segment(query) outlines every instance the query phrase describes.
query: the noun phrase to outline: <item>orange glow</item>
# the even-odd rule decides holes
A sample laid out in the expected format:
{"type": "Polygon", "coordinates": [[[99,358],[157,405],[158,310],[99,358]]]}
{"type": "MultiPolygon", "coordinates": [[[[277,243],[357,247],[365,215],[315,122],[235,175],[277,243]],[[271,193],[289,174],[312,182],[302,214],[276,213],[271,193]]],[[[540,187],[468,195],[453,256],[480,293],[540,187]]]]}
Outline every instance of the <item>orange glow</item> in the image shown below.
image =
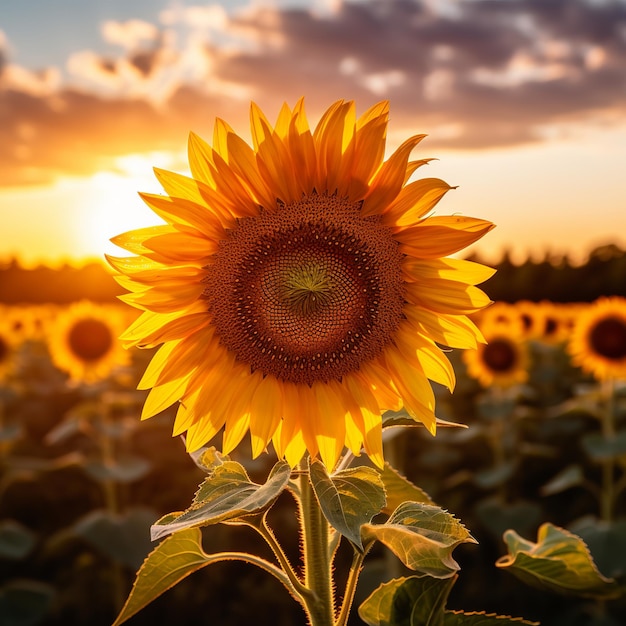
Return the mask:
{"type": "Polygon", "coordinates": [[[17,258],[22,265],[29,267],[42,263],[54,267],[65,263],[80,265],[93,260],[103,261],[104,253],[119,255],[124,253],[109,241],[111,237],[125,231],[161,223],[155,215],[140,199],[138,191],[162,192],[152,173],[152,165],[164,163],[169,166],[176,160],[171,154],[129,155],[118,159],[118,171],[99,172],[89,177],[63,177],[52,185],[9,188],[0,191],[0,204],[3,208],[0,218],[0,230],[3,234],[3,248],[0,252],[0,259],[17,258]]]}

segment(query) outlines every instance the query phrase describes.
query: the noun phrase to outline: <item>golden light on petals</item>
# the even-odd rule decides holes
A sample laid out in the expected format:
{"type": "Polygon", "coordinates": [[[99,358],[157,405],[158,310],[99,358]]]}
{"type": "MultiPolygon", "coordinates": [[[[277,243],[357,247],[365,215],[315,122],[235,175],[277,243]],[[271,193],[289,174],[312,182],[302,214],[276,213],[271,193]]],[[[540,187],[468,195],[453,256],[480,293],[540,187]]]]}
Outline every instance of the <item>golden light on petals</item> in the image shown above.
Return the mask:
{"type": "Polygon", "coordinates": [[[187,433],[187,448],[194,451],[222,431],[224,451],[232,450],[248,432],[254,457],[262,453],[272,441],[276,453],[295,465],[307,451],[332,467],[346,446],[356,455],[363,451],[382,467],[382,412],[404,406],[412,417],[435,433],[434,398],[429,379],[454,387],[454,372],[438,343],[452,347],[473,347],[484,338],[466,316],[491,302],[477,286],[493,272],[479,264],[444,258],[470,245],[494,226],[487,221],[461,217],[425,217],[451,187],[437,178],[408,182],[414,171],[429,160],[410,161],[410,154],[425,135],[413,135],[384,161],[389,105],[383,101],[357,117],[355,103],[339,101],[330,106],[313,129],[309,126],[302,98],[293,108],[283,105],[274,126],[254,103],[250,109],[251,146],[238,136],[224,120],[216,120],[212,146],[192,133],[188,142],[191,177],[155,170],[167,196],[141,195],[167,225],[128,232],[112,240],[135,256],[109,259],[127,293],[121,299],[145,312],[121,335],[125,346],[155,347],[162,343],[139,386],[151,389],[142,417],[146,418],[179,401],[174,434],[187,433]]]}

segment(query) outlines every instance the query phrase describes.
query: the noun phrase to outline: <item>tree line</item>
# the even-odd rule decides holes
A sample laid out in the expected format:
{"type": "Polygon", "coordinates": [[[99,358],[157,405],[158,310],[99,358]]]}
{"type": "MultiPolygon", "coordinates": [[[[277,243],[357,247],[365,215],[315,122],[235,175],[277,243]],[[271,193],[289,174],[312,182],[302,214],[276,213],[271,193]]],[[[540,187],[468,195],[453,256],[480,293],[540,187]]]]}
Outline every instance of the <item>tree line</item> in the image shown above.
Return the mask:
{"type": "MultiPolygon", "coordinates": [[[[593,249],[584,264],[572,264],[566,257],[557,260],[546,257],[540,261],[528,259],[522,263],[513,263],[506,252],[495,266],[497,273],[481,286],[492,300],[514,302],[519,300],[565,302],[590,302],[601,296],[618,295],[626,297],[626,251],[614,245],[606,245],[593,249]]],[[[55,269],[43,265],[33,268],[24,268],[14,259],[0,266],[0,302],[6,304],[41,304],[45,303],[64,304],[84,299],[105,303],[113,303],[124,291],[115,281],[110,271],[102,263],[94,262],[78,267],[67,265],[55,269]]],[[[480,257],[474,256],[469,259],[480,262],[480,257]]]]}

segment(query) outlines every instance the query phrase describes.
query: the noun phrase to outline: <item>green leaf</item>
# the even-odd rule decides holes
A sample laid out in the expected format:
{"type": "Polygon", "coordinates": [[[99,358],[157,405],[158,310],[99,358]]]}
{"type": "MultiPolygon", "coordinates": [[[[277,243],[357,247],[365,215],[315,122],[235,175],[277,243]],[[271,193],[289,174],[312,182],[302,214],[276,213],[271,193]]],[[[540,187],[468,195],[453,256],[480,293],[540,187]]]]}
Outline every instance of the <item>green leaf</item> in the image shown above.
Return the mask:
{"type": "Polygon", "coordinates": [[[344,470],[329,476],[323,463],[314,459],[310,464],[310,479],[322,511],[329,524],[342,535],[348,539],[362,551],[361,529],[362,525],[370,521],[385,505],[385,492],[382,481],[377,471],[372,468],[361,466],[344,470]]]}
{"type": "Polygon", "coordinates": [[[582,520],[575,528],[570,527],[570,532],[574,532],[584,541],[593,557],[594,562],[603,575],[616,578],[626,594],[626,520],[609,523],[594,519],[582,520]]]}
{"type": "Polygon", "coordinates": [[[201,546],[201,531],[196,528],[180,531],[164,540],[146,559],[140,569],[130,594],[125,604],[113,625],[117,626],[131,617],[163,593],[194,572],[212,563],[227,560],[224,555],[206,555],[201,546]]]}
{"type": "Polygon", "coordinates": [[[13,580],[0,588],[0,625],[5,626],[33,626],[41,623],[47,612],[55,593],[54,589],[49,585],[32,580],[13,580]]]}
{"type": "Polygon", "coordinates": [[[473,477],[473,482],[480,488],[488,490],[503,485],[513,476],[515,469],[515,463],[511,461],[503,463],[494,467],[476,471],[473,477]]]}
{"type": "Polygon", "coordinates": [[[84,468],[89,475],[96,480],[101,481],[113,481],[123,483],[130,483],[139,480],[147,475],[152,467],[148,460],[138,457],[126,457],[113,462],[104,462],[96,459],[92,459],[86,462],[84,468]]]}
{"type": "Polygon", "coordinates": [[[9,519],[0,522],[0,558],[15,560],[20,560],[27,556],[32,550],[36,542],[36,537],[34,533],[27,528],[15,521],[9,519]]]}
{"type": "Polygon", "coordinates": [[[592,460],[600,462],[610,460],[615,460],[626,455],[626,430],[617,433],[614,437],[606,437],[600,433],[594,433],[587,435],[582,438],[582,444],[587,454],[592,460]]]}
{"type": "Polygon", "coordinates": [[[518,626],[522,625],[535,626],[539,626],[539,622],[528,621],[518,617],[514,617],[491,614],[487,614],[483,612],[471,612],[467,613],[460,611],[446,611],[444,618],[443,626],[505,626],[509,625],[518,626]]]}
{"type": "Polygon", "coordinates": [[[379,471],[386,494],[386,503],[382,511],[387,514],[391,514],[401,503],[408,501],[419,502],[434,505],[434,503],[426,493],[403,476],[388,463],[385,463],[384,468],[379,471]]]}
{"type": "Polygon", "coordinates": [[[619,588],[613,579],[606,578],[599,572],[587,547],[581,538],[552,524],[546,523],[541,526],[538,532],[537,543],[525,540],[511,529],[503,534],[510,553],[497,560],[496,566],[506,569],[528,584],[561,593],[600,598],[611,598],[620,594],[619,588]]]}
{"type": "Polygon", "coordinates": [[[239,463],[228,460],[224,461],[220,460],[209,475],[200,486],[195,496],[191,507],[182,513],[172,513],[162,518],[151,527],[152,541],[183,529],[231,521],[265,510],[271,506],[287,485],[291,474],[291,466],[282,460],[273,467],[265,484],[260,485],[251,481],[244,467],[239,463]]]}
{"type": "Polygon", "coordinates": [[[365,524],[362,529],[362,540],[379,540],[397,555],[407,567],[422,574],[438,578],[449,578],[460,568],[452,556],[452,551],[459,544],[465,542],[476,543],[467,530],[459,521],[446,511],[436,506],[414,502],[405,502],[396,509],[385,524],[365,524]]]}
{"type": "Polygon", "coordinates": [[[475,512],[482,523],[495,537],[500,538],[507,529],[514,529],[521,533],[530,532],[536,528],[542,519],[542,508],[537,502],[520,500],[508,502],[498,495],[484,499],[475,504],[475,512]]]}
{"type": "Polygon", "coordinates": [[[151,549],[150,534],[149,528],[157,515],[151,510],[136,508],[119,515],[103,510],[97,510],[88,514],[77,522],[72,529],[75,534],[83,538],[105,555],[117,562],[136,570],[141,564],[151,549]]]}
{"type": "Polygon", "coordinates": [[[584,484],[585,477],[581,466],[576,464],[566,467],[545,484],[541,487],[541,492],[544,496],[557,494],[574,487],[584,484]]]}
{"type": "Polygon", "coordinates": [[[404,578],[395,579],[381,585],[361,604],[358,610],[359,616],[369,626],[443,626],[445,604],[451,589],[455,582],[456,575],[444,580],[428,577],[421,577],[413,576],[404,578]]]}

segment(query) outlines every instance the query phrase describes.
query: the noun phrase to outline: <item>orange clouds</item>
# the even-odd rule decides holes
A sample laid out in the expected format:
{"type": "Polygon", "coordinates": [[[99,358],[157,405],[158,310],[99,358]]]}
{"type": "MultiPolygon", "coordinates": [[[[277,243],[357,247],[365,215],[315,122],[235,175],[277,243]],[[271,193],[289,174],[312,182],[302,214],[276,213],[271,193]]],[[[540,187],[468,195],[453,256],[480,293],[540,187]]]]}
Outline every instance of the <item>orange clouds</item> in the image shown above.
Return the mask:
{"type": "Polygon", "coordinates": [[[394,127],[428,128],[431,148],[485,148],[544,141],[547,128],[574,123],[626,123],[623,93],[626,87],[626,6],[622,3],[601,3],[584,0],[555,0],[549,3],[515,0],[497,2],[461,1],[453,5],[401,0],[326,3],[329,10],[319,13],[299,8],[282,9],[251,5],[241,11],[228,13],[222,6],[182,6],[164,11],[156,24],[140,18],[125,22],[105,21],[101,26],[102,39],[120,50],[107,58],[91,50],[75,51],[62,67],[50,67],[36,72],[10,62],[10,32],[0,39],[0,186],[51,181],[60,173],[83,174],[110,167],[115,157],[129,152],[180,149],[188,130],[209,134],[216,114],[244,127],[250,97],[267,110],[277,110],[282,101],[293,102],[304,93],[312,117],[330,100],[341,97],[354,98],[364,107],[385,96],[393,101],[394,127]]]}

